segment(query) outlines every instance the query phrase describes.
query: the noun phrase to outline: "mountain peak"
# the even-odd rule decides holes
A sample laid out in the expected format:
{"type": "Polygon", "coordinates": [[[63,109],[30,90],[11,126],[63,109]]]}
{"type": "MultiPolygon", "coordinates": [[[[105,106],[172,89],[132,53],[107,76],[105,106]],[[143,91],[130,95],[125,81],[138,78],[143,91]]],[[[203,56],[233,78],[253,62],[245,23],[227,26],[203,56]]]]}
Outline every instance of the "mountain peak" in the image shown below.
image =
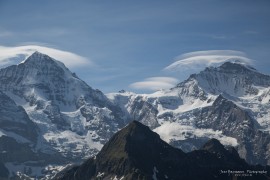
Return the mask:
{"type": "Polygon", "coordinates": [[[48,55],[38,52],[40,51],[36,51],[28,57],[27,60],[38,59],[45,59],[43,58],[47,57],[51,59],[48,55]]]}
{"type": "Polygon", "coordinates": [[[59,65],[63,67],[65,67],[65,66],[62,62],[58,61],[51,57],[45,54],[41,53],[37,51],[36,51],[31,55],[26,59],[26,60],[21,63],[22,64],[33,64],[31,65],[38,64],[40,65],[49,64],[47,63],[52,64],[59,65]]]}
{"type": "Polygon", "coordinates": [[[47,79],[48,77],[48,75],[54,77],[61,75],[62,76],[75,77],[65,65],[65,64],[51,57],[46,54],[41,53],[38,51],[36,51],[31,55],[24,61],[19,64],[19,66],[24,66],[23,70],[25,68],[29,69],[25,72],[27,73],[31,72],[35,74],[36,75],[31,74],[32,78],[36,76],[39,76],[44,75],[47,79]]]}
{"type": "Polygon", "coordinates": [[[179,149],[174,148],[162,140],[160,138],[158,134],[150,130],[150,128],[144,125],[137,121],[132,121],[124,128],[118,132],[107,142],[99,153],[96,157],[96,162],[101,172],[107,172],[118,174],[134,174],[133,169],[139,169],[143,172],[148,174],[152,173],[155,166],[158,168],[163,168],[162,161],[169,160],[173,160],[180,159],[184,153],[179,149]],[[114,164],[109,165],[111,161],[114,164]]]}
{"type": "Polygon", "coordinates": [[[241,71],[239,72],[248,71],[257,71],[256,69],[252,67],[247,64],[246,64],[239,62],[226,62],[220,66],[219,69],[222,70],[233,71],[237,72],[241,71]]]}
{"type": "MultiPolygon", "coordinates": [[[[101,157],[105,154],[110,154],[110,158],[112,156],[111,152],[115,152],[115,151],[119,152],[126,157],[134,155],[135,149],[137,149],[136,153],[140,153],[144,154],[147,150],[143,149],[141,147],[142,145],[147,149],[147,147],[155,147],[155,149],[161,149],[165,147],[170,147],[167,143],[160,139],[159,135],[156,133],[150,130],[150,128],[137,121],[132,121],[124,128],[120,131],[115,134],[108,143],[106,143],[100,152],[101,157]]],[[[114,157],[119,157],[119,155],[118,155],[114,157]]]]}
{"type": "MultiPolygon", "coordinates": [[[[226,62],[218,67],[209,67],[197,74],[190,76],[189,80],[195,80],[200,87],[206,92],[217,95],[222,93],[227,94],[231,96],[238,97],[254,95],[258,95],[259,90],[256,86],[264,87],[268,87],[270,84],[270,75],[264,75],[248,65],[235,62],[226,62]]],[[[184,88],[188,82],[181,83],[184,88]]]]}
{"type": "Polygon", "coordinates": [[[30,56],[47,56],[47,55],[42,53],[38,51],[36,51],[30,56]]]}

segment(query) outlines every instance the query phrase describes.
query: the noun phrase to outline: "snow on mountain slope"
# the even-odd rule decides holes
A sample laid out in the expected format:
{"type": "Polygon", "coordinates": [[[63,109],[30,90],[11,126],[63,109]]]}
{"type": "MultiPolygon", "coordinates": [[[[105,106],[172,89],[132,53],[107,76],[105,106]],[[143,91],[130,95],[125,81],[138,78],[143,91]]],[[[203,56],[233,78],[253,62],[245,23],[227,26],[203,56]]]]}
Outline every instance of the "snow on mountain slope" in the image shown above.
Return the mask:
{"type": "MultiPolygon", "coordinates": [[[[17,173],[17,168],[21,166],[22,172],[27,170],[27,171],[37,175],[41,173],[41,171],[37,172],[36,166],[43,167],[50,163],[57,163],[62,164],[66,163],[61,154],[52,151],[52,148],[48,147],[50,150],[49,154],[45,152],[41,152],[36,148],[40,142],[39,135],[39,130],[35,123],[31,121],[25,110],[21,106],[17,106],[15,102],[5,94],[0,91],[0,153],[1,151],[0,157],[1,161],[9,171],[9,177],[17,173]]],[[[48,171],[47,173],[49,174],[52,172],[48,171]]]]}

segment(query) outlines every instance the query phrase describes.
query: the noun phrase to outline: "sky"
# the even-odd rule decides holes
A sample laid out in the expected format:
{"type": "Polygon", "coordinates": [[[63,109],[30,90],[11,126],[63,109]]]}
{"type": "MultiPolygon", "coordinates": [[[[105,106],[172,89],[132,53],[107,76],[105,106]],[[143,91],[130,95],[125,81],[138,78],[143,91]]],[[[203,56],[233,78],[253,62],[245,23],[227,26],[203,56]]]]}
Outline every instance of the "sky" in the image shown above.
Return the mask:
{"type": "Polygon", "coordinates": [[[250,64],[262,73],[270,74],[270,1],[266,0],[255,1],[251,0],[172,0],[168,1],[162,0],[139,0],[135,1],[127,0],[102,1],[96,0],[45,0],[11,0],[0,0],[0,67],[18,63],[37,50],[65,63],[68,68],[95,89],[99,89],[105,93],[116,92],[122,89],[139,93],[149,93],[161,89],[167,89],[186,79],[192,73],[197,73],[207,66],[216,66],[226,61],[235,60],[250,64]]]}

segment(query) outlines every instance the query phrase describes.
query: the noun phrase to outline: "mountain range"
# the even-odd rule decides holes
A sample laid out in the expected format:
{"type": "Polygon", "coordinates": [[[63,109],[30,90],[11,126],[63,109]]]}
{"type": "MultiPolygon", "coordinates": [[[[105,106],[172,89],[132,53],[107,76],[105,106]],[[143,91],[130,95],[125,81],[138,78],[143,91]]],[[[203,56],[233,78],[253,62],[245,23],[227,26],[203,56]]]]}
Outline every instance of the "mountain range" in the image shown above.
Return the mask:
{"type": "Polygon", "coordinates": [[[205,143],[214,138],[220,141],[224,146],[234,146],[241,158],[245,159],[250,164],[258,164],[265,165],[270,164],[269,149],[270,138],[269,134],[270,100],[270,76],[261,73],[249,66],[237,63],[227,62],[218,67],[209,67],[197,74],[192,74],[189,78],[170,89],[157,91],[151,94],[139,94],[123,91],[116,93],[103,94],[100,90],[94,89],[88,85],[73,73],[62,63],[42,53],[36,52],[19,64],[0,69],[0,147],[1,151],[0,160],[0,176],[5,177],[34,177],[49,179],[65,166],[71,163],[80,163],[88,158],[98,154],[105,143],[118,131],[123,128],[134,119],[146,125],[152,130],[160,135],[162,139],[171,145],[185,152],[189,152],[200,149],[205,143]]]}

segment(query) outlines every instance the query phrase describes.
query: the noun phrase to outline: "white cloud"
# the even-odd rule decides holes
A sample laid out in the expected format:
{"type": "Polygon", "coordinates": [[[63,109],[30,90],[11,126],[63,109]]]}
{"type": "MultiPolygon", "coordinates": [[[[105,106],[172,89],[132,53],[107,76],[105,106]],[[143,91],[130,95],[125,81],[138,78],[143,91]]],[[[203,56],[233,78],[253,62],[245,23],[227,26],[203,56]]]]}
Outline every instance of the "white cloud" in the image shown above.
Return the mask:
{"type": "Polygon", "coordinates": [[[38,45],[23,45],[25,46],[10,47],[4,46],[0,46],[0,66],[14,64],[15,59],[20,59],[21,62],[23,60],[32,54],[36,51],[46,54],[51,57],[62,62],[68,67],[75,67],[88,65],[92,65],[92,62],[88,59],[74,53],[57,49],[38,45]]]}
{"type": "Polygon", "coordinates": [[[206,51],[198,51],[184,54],[179,56],[175,58],[175,62],[165,68],[164,69],[164,70],[173,71],[193,69],[201,69],[208,66],[216,66],[228,61],[232,61],[240,63],[248,64],[252,64],[252,60],[246,57],[245,53],[241,52],[242,51],[224,50],[210,50],[206,51]]]}
{"type": "Polygon", "coordinates": [[[150,77],[152,78],[148,78],[143,81],[137,82],[131,84],[130,87],[134,89],[149,90],[157,90],[170,88],[177,84],[178,82],[178,80],[174,78],[170,77],[150,77]]]}

